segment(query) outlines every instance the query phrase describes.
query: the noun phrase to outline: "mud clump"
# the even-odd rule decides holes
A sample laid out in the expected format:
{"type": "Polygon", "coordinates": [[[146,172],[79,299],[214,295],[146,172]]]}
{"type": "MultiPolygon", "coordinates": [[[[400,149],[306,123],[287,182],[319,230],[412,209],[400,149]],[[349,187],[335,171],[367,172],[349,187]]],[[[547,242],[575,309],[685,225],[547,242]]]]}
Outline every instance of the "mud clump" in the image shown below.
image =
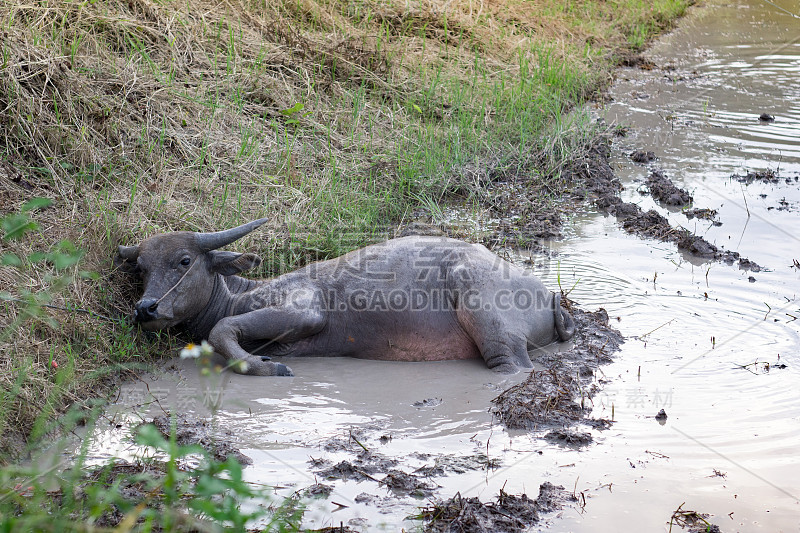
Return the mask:
{"type": "Polygon", "coordinates": [[[344,460],[324,470],[316,472],[325,479],[333,480],[335,479],[348,480],[363,481],[367,479],[376,480],[371,474],[377,471],[365,466],[357,466],[348,461],[344,460]],[[368,473],[367,469],[373,471],[368,473]]]}
{"type": "MultiPolygon", "coordinates": [[[[613,170],[609,163],[610,150],[608,139],[598,139],[586,159],[571,165],[563,172],[570,174],[570,180],[578,185],[573,190],[580,197],[591,200],[601,210],[616,217],[618,221],[627,232],[642,236],[676,244],[680,250],[699,257],[723,261],[729,264],[739,261],[740,268],[748,270],[758,271],[762,268],[754,262],[741,258],[738,252],[723,250],[686,229],[673,227],[667,219],[654,210],[645,212],[636,204],[623,201],[618,195],[623,186],[614,175],[613,170]]],[[[691,195],[676,188],[678,192],[672,190],[665,182],[666,177],[657,172],[652,173],[656,190],[665,185],[664,190],[660,193],[666,201],[682,202],[686,200],[691,201],[691,195]]]]}
{"type": "Polygon", "coordinates": [[[741,258],[739,262],[739,267],[743,270],[747,270],[755,272],[758,272],[762,269],[759,265],[745,258],[741,258]]]}
{"type": "Polygon", "coordinates": [[[517,495],[506,494],[502,489],[494,502],[483,503],[477,497],[465,498],[459,493],[447,500],[437,502],[422,511],[419,517],[425,521],[425,531],[433,533],[467,532],[484,533],[494,533],[500,531],[511,533],[526,531],[540,520],[540,513],[546,513],[561,509],[566,502],[575,501],[574,497],[566,492],[563,487],[546,482],[540,486],[539,496],[534,501],[525,494],[517,495]]]}
{"type": "Polygon", "coordinates": [[[435,407],[443,403],[443,398],[429,398],[414,402],[412,405],[417,408],[426,408],[435,407]]]}
{"type": "Polygon", "coordinates": [[[637,150],[630,153],[629,157],[633,162],[642,164],[646,164],[655,161],[657,158],[653,151],[641,151],[637,150]]]}
{"type": "Polygon", "coordinates": [[[578,198],[582,199],[612,197],[616,196],[623,188],[622,184],[615,176],[609,161],[611,154],[610,142],[604,138],[598,138],[592,144],[582,158],[569,162],[562,171],[562,177],[572,185],[572,192],[578,198]]]}
{"type": "MultiPolygon", "coordinates": [[[[232,432],[215,428],[210,420],[179,415],[175,415],[175,437],[178,445],[198,445],[205,449],[216,461],[224,462],[229,457],[233,457],[242,465],[249,465],[253,463],[252,459],[244,454],[232,443],[233,437],[232,432]]],[[[153,418],[151,422],[165,438],[170,438],[172,431],[173,417],[167,414],[153,418]]]]}
{"type": "Polygon", "coordinates": [[[493,400],[494,405],[491,409],[492,414],[500,420],[510,429],[535,429],[541,425],[570,424],[580,420],[583,414],[581,407],[575,400],[581,388],[575,377],[553,366],[545,371],[532,371],[524,382],[514,386],[504,392],[493,400]]]}
{"type": "Polygon", "coordinates": [[[361,529],[354,529],[349,526],[342,525],[338,526],[329,526],[319,529],[307,530],[303,530],[307,533],[360,533],[361,529]]]}
{"type": "MultiPolygon", "coordinates": [[[[353,428],[349,429],[347,436],[335,436],[327,440],[322,446],[325,451],[333,452],[342,451],[354,451],[358,453],[365,451],[365,447],[360,443],[366,439],[369,431],[381,430],[381,426],[376,424],[368,424],[367,426],[359,428],[353,428]]],[[[385,443],[391,440],[391,436],[385,435],[381,439],[381,443],[385,443]]]]}
{"type": "Polygon", "coordinates": [[[322,499],[327,498],[333,492],[334,488],[333,486],[320,483],[316,483],[306,488],[302,492],[302,496],[309,498],[322,499]]]}
{"type": "Polygon", "coordinates": [[[597,419],[592,418],[583,420],[583,424],[592,428],[599,431],[603,431],[610,428],[614,424],[611,420],[604,418],[597,419]]]}
{"type": "Polygon", "coordinates": [[[556,429],[546,434],[544,438],[549,442],[560,445],[576,448],[586,446],[594,441],[590,433],[571,430],[569,429],[556,429]]]}
{"type": "Polygon", "coordinates": [[[690,220],[695,218],[712,222],[713,225],[718,226],[722,225],[722,222],[719,222],[716,218],[718,214],[718,210],[707,208],[694,208],[683,211],[683,214],[690,220]]]}
{"type": "MultiPolygon", "coordinates": [[[[162,463],[156,462],[137,462],[133,463],[123,460],[116,460],[113,464],[93,469],[87,472],[83,478],[84,483],[78,490],[78,495],[83,491],[85,486],[96,486],[100,484],[109,487],[117,485],[118,494],[121,499],[132,504],[144,501],[152,497],[152,487],[148,485],[147,477],[157,479],[164,476],[167,467],[162,463]]],[[[94,525],[101,528],[110,528],[117,527],[125,517],[118,504],[113,504],[95,520],[94,525]]],[[[56,497],[63,497],[59,493],[56,497]]]]}
{"type": "Polygon", "coordinates": [[[670,528],[674,524],[684,529],[690,533],[721,533],[721,529],[715,524],[708,522],[709,514],[705,513],[700,513],[696,511],[683,509],[683,503],[673,513],[670,520],[670,528]]]}
{"type": "Polygon", "coordinates": [[[596,385],[591,384],[593,373],[600,365],[611,361],[611,354],[618,350],[624,341],[622,335],[608,324],[608,314],[602,309],[595,312],[585,312],[564,299],[570,310],[576,323],[576,331],[571,349],[563,352],[532,354],[532,360],[536,366],[545,366],[546,370],[532,371],[525,381],[511,387],[492,400],[491,413],[510,429],[525,429],[532,430],[555,426],[563,427],[579,422],[591,409],[585,404],[597,391],[596,385]]]}
{"type": "Polygon", "coordinates": [[[549,513],[563,508],[565,504],[572,502],[577,502],[575,495],[566,491],[563,486],[553,484],[548,481],[540,485],[539,494],[536,500],[537,510],[541,513],[549,513]]]}
{"type": "Polygon", "coordinates": [[[393,492],[411,496],[417,498],[429,497],[439,487],[428,482],[421,480],[418,476],[398,470],[390,470],[380,483],[393,491],[393,492]]]}
{"type": "Polygon", "coordinates": [[[316,473],[325,479],[332,480],[337,479],[346,480],[363,481],[368,479],[377,482],[381,482],[373,475],[382,472],[387,473],[398,465],[398,461],[395,459],[388,458],[380,454],[364,450],[358,454],[353,462],[343,460],[332,466],[329,461],[322,459],[311,459],[310,464],[317,469],[316,473]]]}
{"type": "Polygon", "coordinates": [[[750,171],[744,175],[732,174],[730,178],[741,183],[748,185],[756,182],[774,184],[779,183],[780,179],[775,171],[771,169],[764,170],[750,171]]]}
{"type": "Polygon", "coordinates": [[[482,452],[472,456],[464,456],[442,455],[434,458],[434,464],[423,466],[415,470],[414,473],[427,477],[437,477],[446,475],[449,472],[457,474],[463,474],[469,471],[480,470],[484,470],[497,468],[501,465],[496,459],[492,459],[482,452]]]}
{"type": "Polygon", "coordinates": [[[722,530],[716,524],[712,524],[708,525],[703,524],[703,525],[694,526],[689,529],[689,533],[722,533],[722,530]]]}
{"type": "Polygon", "coordinates": [[[686,191],[677,187],[662,171],[656,170],[649,175],[647,181],[647,185],[653,198],[661,204],[669,206],[682,206],[687,205],[693,202],[692,196],[686,191]]]}
{"type": "Polygon", "coordinates": [[[619,61],[620,66],[632,68],[637,68],[648,71],[655,69],[657,67],[655,63],[642,55],[634,52],[630,52],[623,54],[619,61]]]}

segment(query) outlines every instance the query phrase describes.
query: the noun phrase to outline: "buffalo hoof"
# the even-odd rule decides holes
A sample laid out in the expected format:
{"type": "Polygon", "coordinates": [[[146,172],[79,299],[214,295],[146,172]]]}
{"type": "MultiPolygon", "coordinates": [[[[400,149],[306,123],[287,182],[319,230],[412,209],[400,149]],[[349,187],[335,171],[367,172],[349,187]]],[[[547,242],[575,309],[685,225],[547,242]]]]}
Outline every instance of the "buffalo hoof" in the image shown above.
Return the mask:
{"type": "Polygon", "coordinates": [[[275,363],[275,376],[294,376],[293,371],[287,366],[283,364],[279,363],[275,363]]]}
{"type": "Polygon", "coordinates": [[[492,370],[498,373],[503,374],[509,375],[518,373],[521,370],[516,365],[508,363],[504,363],[491,368],[492,370]]]}

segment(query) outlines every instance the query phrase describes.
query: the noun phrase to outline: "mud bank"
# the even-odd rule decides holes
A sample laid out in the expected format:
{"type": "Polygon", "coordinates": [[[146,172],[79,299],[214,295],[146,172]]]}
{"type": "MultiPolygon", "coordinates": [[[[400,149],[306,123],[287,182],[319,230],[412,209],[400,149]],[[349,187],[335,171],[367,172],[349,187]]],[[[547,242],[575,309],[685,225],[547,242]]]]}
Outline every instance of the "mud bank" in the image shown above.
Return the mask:
{"type": "MultiPolygon", "coordinates": [[[[611,147],[609,137],[598,137],[594,142],[584,159],[573,164],[566,170],[575,186],[574,193],[580,198],[584,198],[606,213],[615,216],[619,224],[625,231],[646,238],[653,238],[661,241],[675,244],[679,249],[700,258],[722,261],[730,265],[737,263],[740,269],[757,272],[762,269],[758,264],[743,257],[736,251],[725,250],[709,242],[704,238],[682,227],[675,227],[662,215],[654,210],[644,211],[638,204],[623,201],[619,195],[623,187],[610,165],[611,147]]],[[[685,206],[692,202],[692,196],[687,192],[675,186],[661,170],[655,170],[649,175],[644,193],[652,195],[655,200],[667,206],[685,206]]]]}
{"type": "Polygon", "coordinates": [[[544,483],[540,486],[538,498],[532,500],[526,495],[510,495],[501,490],[494,501],[484,503],[477,498],[465,498],[458,494],[448,500],[436,502],[432,506],[425,508],[419,516],[425,523],[425,531],[433,533],[447,533],[457,531],[479,533],[487,533],[504,532],[513,533],[525,531],[540,521],[540,513],[549,513],[561,509],[567,502],[574,503],[578,501],[574,494],[570,494],[561,486],[556,486],[550,483],[544,483]]]}
{"type": "Polygon", "coordinates": [[[540,352],[532,354],[532,361],[539,370],[533,370],[525,381],[508,389],[492,401],[491,413],[509,429],[523,429],[536,431],[557,428],[545,438],[567,444],[583,445],[591,443],[591,436],[580,432],[566,430],[567,427],[582,423],[595,428],[606,428],[613,422],[606,419],[586,419],[592,410],[592,398],[600,389],[595,378],[595,374],[600,365],[610,363],[612,354],[618,351],[624,340],[621,334],[609,325],[609,316],[603,308],[595,312],[586,312],[571,304],[571,311],[576,322],[576,332],[571,349],[554,353],[540,352]]]}
{"type": "MultiPolygon", "coordinates": [[[[574,152],[577,156],[566,162],[551,180],[534,179],[524,173],[508,173],[495,169],[465,169],[466,174],[476,174],[475,179],[482,184],[478,200],[489,221],[482,230],[482,242],[491,249],[512,247],[543,251],[547,241],[562,238],[564,220],[584,210],[586,201],[615,218],[624,230],[635,235],[674,244],[682,251],[699,258],[739,265],[740,269],[758,272],[763,267],[734,251],[721,248],[684,227],[672,225],[667,218],[654,210],[643,210],[637,203],[623,201],[620,197],[623,186],[615,174],[610,162],[612,141],[615,137],[627,134],[624,128],[603,131],[604,123],[600,120],[600,128],[596,136],[574,152]]],[[[694,200],[689,192],[676,186],[663,169],[651,165],[658,159],[653,151],[635,150],[629,154],[631,161],[650,167],[649,176],[638,189],[642,195],[651,196],[660,206],[684,209],[687,219],[698,218],[710,220],[719,225],[715,209],[691,207],[694,200]]],[[[420,218],[407,226],[399,234],[445,234],[452,237],[464,237],[462,228],[448,224],[432,225],[430,213],[422,211],[420,218]]],[[[759,181],[776,183],[779,179],[773,171],[755,171],[734,178],[744,183],[759,181]]]]}
{"type": "Polygon", "coordinates": [[[183,446],[188,445],[197,445],[206,450],[213,459],[222,462],[226,461],[230,456],[244,466],[252,464],[252,459],[240,451],[234,444],[234,436],[231,432],[220,427],[210,418],[203,418],[181,414],[172,415],[168,412],[163,415],[155,417],[151,420],[146,420],[144,424],[153,424],[166,439],[170,439],[174,435],[176,443],[183,446]]]}

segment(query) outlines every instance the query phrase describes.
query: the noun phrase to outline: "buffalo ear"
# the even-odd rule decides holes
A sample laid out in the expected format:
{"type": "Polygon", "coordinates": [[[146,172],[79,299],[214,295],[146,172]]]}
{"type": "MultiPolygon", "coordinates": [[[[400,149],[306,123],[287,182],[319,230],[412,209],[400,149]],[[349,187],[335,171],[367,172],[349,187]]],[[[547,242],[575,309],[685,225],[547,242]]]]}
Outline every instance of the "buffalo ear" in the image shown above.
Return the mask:
{"type": "Polygon", "coordinates": [[[225,251],[212,251],[207,253],[211,256],[211,271],[225,276],[234,275],[239,273],[256,267],[260,265],[261,259],[258,255],[250,253],[243,254],[225,251]]]}
{"type": "Polygon", "coordinates": [[[126,273],[134,274],[140,272],[137,264],[137,260],[139,252],[138,246],[126,246],[120,245],[118,248],[118,253],[114,259],[114,264],[116,268],[126,273]]]}

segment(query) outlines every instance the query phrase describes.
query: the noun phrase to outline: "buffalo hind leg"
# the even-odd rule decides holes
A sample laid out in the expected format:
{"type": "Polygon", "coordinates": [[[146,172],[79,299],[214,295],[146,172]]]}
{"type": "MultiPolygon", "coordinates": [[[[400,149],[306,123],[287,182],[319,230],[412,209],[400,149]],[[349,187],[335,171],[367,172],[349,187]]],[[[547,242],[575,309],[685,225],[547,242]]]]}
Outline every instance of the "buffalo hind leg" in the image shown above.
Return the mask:
{"type": "Polygon", "coordinates": [[[510,317],[503,317],[503,310],[497,308],[492,302],[469,299],[465,295],[472,295],[472,288],[475,284],[480,285],[478,277],[490,275],[465,264],[454,266],[449,273],[449,288],[454,291],[454,303],[459,326],[473,339],[488,367],[497,372],[510,374],[519,372],[520,368],[532,368],[533,366],[527,351],[528,340],[526,336],[512,331],[509,327],[508,321],[510,317]]]}
{"type": "Polygon", "coordinates": [[[521,368],[532,368],[532,364],[527,351],[525,340],[513,339],[507,340],[484,340],[479,346],[481,353],[489,368],[500,373],[509,374],[513,374],[519,372],[521,368]]]}
{"type": "Polygon", "coordinates": [[[524,336],[515,334],[507,330],[503,325],[501,318],[491,311],[475,311],[459,308],[457,314],[459,323],[466,333],[473,339],[488,367],[495,371],[506,374],[511,374],[519,372],[520,368],[532,368],[533,366],[527,351],[527,340],[524,336]]]}

